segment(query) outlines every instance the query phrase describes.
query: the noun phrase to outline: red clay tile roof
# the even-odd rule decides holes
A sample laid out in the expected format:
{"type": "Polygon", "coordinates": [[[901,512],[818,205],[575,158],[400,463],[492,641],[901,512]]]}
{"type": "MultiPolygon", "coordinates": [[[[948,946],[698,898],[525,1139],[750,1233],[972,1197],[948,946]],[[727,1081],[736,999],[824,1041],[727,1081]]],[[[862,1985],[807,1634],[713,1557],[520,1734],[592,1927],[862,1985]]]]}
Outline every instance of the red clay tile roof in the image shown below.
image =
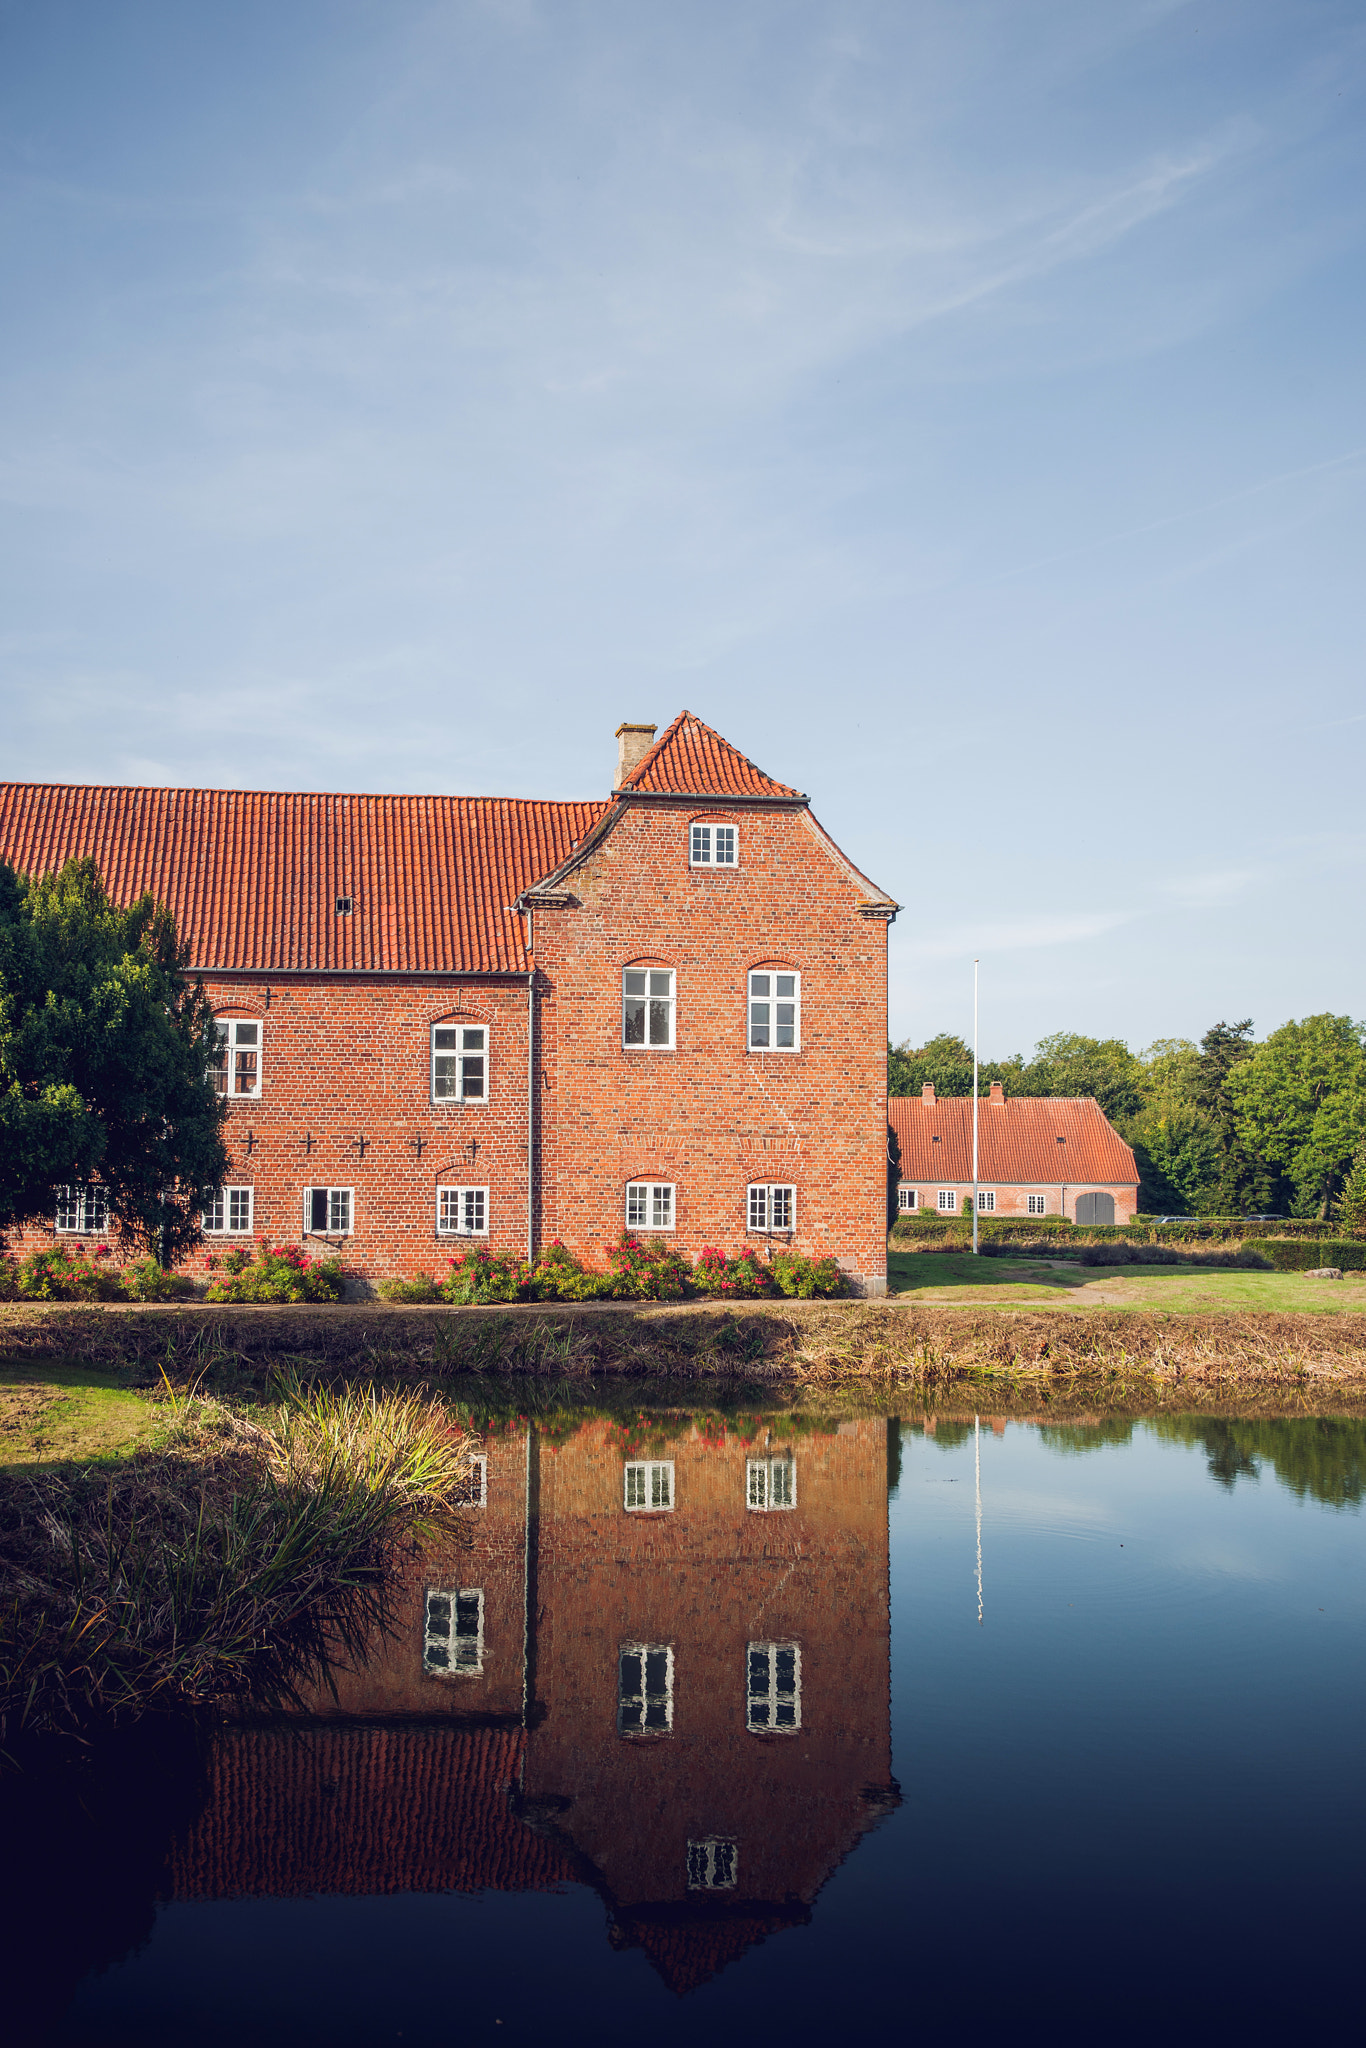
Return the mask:
{"type": "Polygon", "coordinates": [[[522,891],[562,863],[608,809],[607,804],[440,796],[376,796],[0,783],[0,857],[33,877],[54,870],[71,856],[94,855],[112,897],[125,904],[147,889],[170,909],[194,967],[276,971],[525,972],[524,927],[511,908],[522,891]],[[336,898],[352,899],[351,915],[337,915],[336,898]]]}
{"type": "MultiPolygon", "coordinates": [[[[1138,1177],[1133,1154],[1091,1098],[1010,1098],[994,1106],[984,1094],[979,1105],[979,1181],[988,1184],[1137,1185],[1138,1177]]],[[[889,1120],[900,1144],[900,1179],[916,1185],[972,1183],[972,1098],[944,1098],[926,1105],[917,1097],[891,1097],[888,1103],[889,1120]]]]}
{"type": "Polygon", "coordinates": [[[578,1876],[566,1853],[512,1815],[507,1790],[519,1780],[526,1739],[523,1729],[406,1728],[392,1725],[296,1729],[288,1727],[228,1730],[218,1736],[210,1753],[206,1802],[187,1834],[172,1850],[166,1881],[168,1895],[179,1900],[248,1896],[296,1897],[316,1893],[364,1895],[445,1890],[549,1890],[578,1876]]]}
{"type": "Polygon", "coordinates": [[[620,786],[624,790],[652,794],[674,794],[692,796],[757,797],[805,803],[804,794],[767,776],[711,728],[688,712],[683,710],[620,786]]]}

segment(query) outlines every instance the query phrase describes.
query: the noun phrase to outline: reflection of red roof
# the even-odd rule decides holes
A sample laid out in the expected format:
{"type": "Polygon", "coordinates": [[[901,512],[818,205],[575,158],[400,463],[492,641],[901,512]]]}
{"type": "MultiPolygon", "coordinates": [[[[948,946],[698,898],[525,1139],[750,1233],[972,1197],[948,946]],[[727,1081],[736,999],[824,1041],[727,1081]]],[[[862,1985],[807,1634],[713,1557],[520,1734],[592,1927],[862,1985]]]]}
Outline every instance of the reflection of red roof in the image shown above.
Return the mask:
{"type": "Polygon", "coordinates": [[[522,924],[511,908],[520,893],[561,864],[604,814],[607,804],[438,796],[347,795],[0,783],[0,856],[33,877],[58,869],[69,857],[93,855],[112,898],[125,904],[147,890],[170,909],[193,967],[203,969],[526,972],[522,924]],[[351,898],[351,914],[337,914],[336,898],[351,898]]]}
{"type": "Polygon", "coordinates": [[[509,1806],[509,1788],[520,1780],[526,1737],[522,1730],[354,1726],[299,1729],[278,1727],[224,1731],[213,1744],[206,1804],[171,1857],[167,1887],[172,1898],[287,1897],[316,1893],[367,1894],[444,1890],[547,1890],[577,1874],[563,1850],[516,1819],[509,1806]]]}
{"type": "Polygon", "coordinates": [[[769,777],[714,730],[684,710],[619,786],[625,790],[646,793],[733,797],[763,797],[801,803],[807,801],[800,792],[769,777]]]}
{"type": "Polygon", "coordinates": [[[638,1947],[645,1953],[669,1989],[681,1995],[710,1980],[750,1948],[763,1942],[771,1933],[810,1921],[810,1910],[804,1906],[751,1908],[724,1912],[699,1911],[686,1914],[667,1908],[639,1910],[617,1914],[612,1931],[613,1946],[620,1948],[638,1947]]]}
{"type": "MultiPolygon", "coordinates": [[[[1087,1098],[1009,1098],[995,1105],[984,1095],[979,1102],[979,1181],[1006,1184],[1137,1184],[1138,1178],[1133,1152],[1109,1123],[1094,1100],[1087,1098]]],[[[891,1097],[887,1114],[900,1146],[900,1176],[903,1181],[959,1183],[972,1180],[972,1098],[942,1098],[929,1104],[916,1097],[891,1097]]]]}

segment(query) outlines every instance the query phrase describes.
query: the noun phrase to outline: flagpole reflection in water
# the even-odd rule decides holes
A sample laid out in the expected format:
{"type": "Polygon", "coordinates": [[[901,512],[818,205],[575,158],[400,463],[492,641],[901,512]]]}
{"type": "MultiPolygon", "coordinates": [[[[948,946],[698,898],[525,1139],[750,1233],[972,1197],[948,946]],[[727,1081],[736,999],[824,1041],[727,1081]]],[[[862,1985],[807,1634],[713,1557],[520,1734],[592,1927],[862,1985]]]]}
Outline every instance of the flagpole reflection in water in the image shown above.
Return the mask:
{"type": "Polygon", "coordinates": [[[975,1414],[974,1423],[976,1506],[976,1568],[978,1619],[979,1626],[983,1625],[982,1539],[982,1511],[980,1449],[980,1418],[975,1414]]]}

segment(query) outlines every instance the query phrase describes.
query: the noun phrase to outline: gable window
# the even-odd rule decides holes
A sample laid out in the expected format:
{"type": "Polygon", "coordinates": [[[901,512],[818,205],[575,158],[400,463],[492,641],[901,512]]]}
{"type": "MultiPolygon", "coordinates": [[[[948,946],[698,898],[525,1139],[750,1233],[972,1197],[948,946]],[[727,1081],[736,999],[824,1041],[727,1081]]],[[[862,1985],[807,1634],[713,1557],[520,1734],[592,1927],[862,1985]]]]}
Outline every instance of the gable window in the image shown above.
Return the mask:
{"type": "Polygon", "coordinates": [[[310,1187],[304,1190],[303,1203],[304,1230],[309,1233],[331,1235],[347,1235],[352,1231],[353,1190],[349,1188],[310,1187]]]}
{"type": "Polygon", "coordinates": [[[252,1231],[253,1213],[253,1189],[249,1186],[230,1186],[219,1189],[212,1202],[202,1211],[202,1227],[206,1234],[248,1234],[252,1231]]]}
{"type": "Polygon", "coordinates": [[[1046,1215],[1046,1196],[1041,1194],[1027,1194],[1027,1214],[1032,1215],[1046,1215]]]}
{"type": "Polygon", "coordinates": [[[433,1027],[431,1036],[432,1096],[434,1100],[487,1100],[487,1031],[485,1026],[438,1025],[433,1027]]]}
{"type": "Polygon", "coordinates": [[[800,975],[794,972],[750,972],[749,979],[748,1044],[750,1050],[761,1049],[800,1050],[800,975]]]}
{"type": "Polygon", "coordinates": [[[690,843],[690,864],[694,866],[734,866],[737,862],[737,834],[734,826],[711,824],[695,824],[691,826],[690,843]]]}
{"type": "Polygon", "coordinates": [[[702,1840],[690,1840],[687,1845],[687,1884],[689,1889],[719,1889],[735,1887],[738,1873],[738,1845],[732,1840],[708,1838],[702,1840]]]}
{"type": "Polygon", "coordinates": [[[914,1211],[919,1207],[918,1191],[903,1184],[898,1188],[898,1206],[901,1211],[914,1211]]]}
{"type": "Polygon", "coordinates": [[[107,1230],[109,1218],[108,1189],[101,1184],[80,1183],[59,1186],[56,1191],[55,1227],[58,1233],[81,1234],[98,1234],[107,1230]]]}
{"type": "Polygon", "coordinates": [[[261,1027],[259,1020],[215,1019],[215,1045],[210,1059],[209,1070],[216,1093],[230,1097],[255,1098],[261,1094],[260,1045],[261,1027]]]}
{"type": "Polygon", "coordinates": [[[668,1733],[672,1727],[673,1685],[673,1654],[669,1645],[632,1643],[622,1645],[619,1653],[618,1730],[620,1734],[668,1733]]]}
{"type": "Polygon", "coordinates": [[[956,1191],[952,1189],[939,1189],[937,1197],[937,1207],[940,1212],[947,1212],[956,1213],[958,1206],[958,1199],[956,1191]]]}
{"type": "Polygon", "coordinates": [[[442,1185],[438,1188],[437,1233],[480,1236],[488,1234],[488,1187],[442,1185]]]}
{"type": "Polygon", "coordinates": [[[765,1184],[750,1184],[748,1189],[747,1226],[750,1232],[792,1232],[795,1227],[795,1186],[787,1184],[765,1184]]]}
{"type": "Polygon", "coordinates": [[[800,1649],[796,1643],[776,1643],[750,1642],[747,1652],[747,1730],[753,1733],[795,1732],[800,1726],[800,1649]]]}
{"type": "Polygon", "coordinates": [[[674,1462],[670,1461],[627,1462],[624,1473],[624,1500],[627,1511],[657,1511],[672,1510],[674,1503],[674,1462]]]}
{"type": "Polygon", "coordinates": [[[653,969],[627,969],[623,971],[622,1020],[623,1047],[673,1049],[675,995],[673,970],[653,969]]]}
{"type": "Polygon", "coordinates": [[[769,1511],[794,1508],[795,1504],[795,1461],[789,1457],[768,1459],[752,1459],[747,1461],[747,1508],[752,1511],[769,1511]]]}
{"type": "Polygon", "coordinates": [[[995,1202],[995,1191],[979,1190],[977,1198],[978,1211],[984,1213],[994,1212],[995,1202]]]}
{"type": "Polygon", "coordinates": [[[675,1226],[674,1184],[635,1182],[628,1184],[626,1190],[626,1222],[628,1229],[656,1231],[672,1231],[675,1226]]]}
{"type": "Polygon", "coordinates": [[[425,1600],[423,1659],[424,1672],[435,1675],[478,1675],[483,1669],[483,1637],[484,1595],[482,1589],[434,1589],[427,1589],[425,1600]]]}

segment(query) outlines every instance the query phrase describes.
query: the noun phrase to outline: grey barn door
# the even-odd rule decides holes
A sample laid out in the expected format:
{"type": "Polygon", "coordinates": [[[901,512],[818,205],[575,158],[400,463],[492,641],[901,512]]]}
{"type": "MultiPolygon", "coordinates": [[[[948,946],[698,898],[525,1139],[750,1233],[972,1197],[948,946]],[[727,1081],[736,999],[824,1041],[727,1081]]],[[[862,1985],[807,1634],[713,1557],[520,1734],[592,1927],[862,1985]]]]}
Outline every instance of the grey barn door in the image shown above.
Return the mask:
{"type": "Polygon", "coordinates": [[[1076,1201],[1076,1221],[1078,1225],[1113,1225],[1115,1220],[1114,1199],[1111,1194],[1100,1192],[1080,1194],[1076,1201]]]}

